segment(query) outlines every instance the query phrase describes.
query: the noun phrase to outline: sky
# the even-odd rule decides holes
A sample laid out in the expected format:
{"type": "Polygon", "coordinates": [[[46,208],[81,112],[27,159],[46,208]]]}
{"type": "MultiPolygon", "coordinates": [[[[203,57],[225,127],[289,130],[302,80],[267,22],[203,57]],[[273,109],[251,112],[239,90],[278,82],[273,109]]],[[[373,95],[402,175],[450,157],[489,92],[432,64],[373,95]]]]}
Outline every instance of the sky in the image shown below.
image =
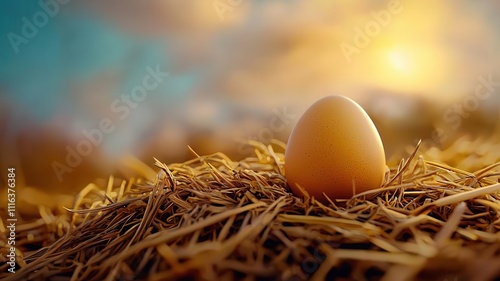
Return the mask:
{"type": "Polygon", "coordinates": [[[277,116],[285,116],[283,130],[272,132],[272,136],[285,141],[298,116],[313,102],[326,95],[339,94],[353,98],[367,110],[379,128],[388,151],[396,151],[420,138],[429,138],[437,128],[446,128],[450,135],[479,123],[484,131],[491,130],[500,118],[500,100],[497,89],[500,78],[500,32],[499,4],[492,1],[348,1],[313,0],[309,1],[136,1],[24,0],[2,2],[0,12],[0,128],[2,132],[2,164],[27,162],[29,154],[49,159],[35,167],[28,168],[51,172],[53,162],[64,163],[69,147],[73,149],[99,128],[103,136],[94,133],[93,156],[84,161],[94,164],[120,161],[121,157],[131,154],[146,161],[155,155],[167,162],[184,160],[192,156],[186,146],[191,146],[201,153],[224,151],[237,157],[248,156],[236,140],[252,138],[268,142],[270,122],[277,116]],[[32,147],[51,152],[43,155],[32,147]]]}

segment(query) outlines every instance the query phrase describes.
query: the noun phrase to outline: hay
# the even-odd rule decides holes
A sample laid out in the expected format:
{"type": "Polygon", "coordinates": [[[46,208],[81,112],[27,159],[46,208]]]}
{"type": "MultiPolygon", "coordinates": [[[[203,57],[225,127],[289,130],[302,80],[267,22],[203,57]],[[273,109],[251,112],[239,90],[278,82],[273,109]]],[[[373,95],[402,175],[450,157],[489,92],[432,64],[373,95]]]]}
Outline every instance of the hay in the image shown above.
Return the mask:
{"type": "MultiPolygon", "coordinates": [[[[48,208],[40,207],[40,219],[18,226],[18,269],[15,274],[5,273],[7,264],[0,265],[0,279],[7,280],[246,280],[489,280],[500,277],[500,191],[498,162],[475,172],[468,172],[417,157],[417,149],[397,166],[387,170],[384,187],[359,194],[348,200],[334,200],[327,206],[305,195],[303,200],[288,192],[284,175],[284,144],[276,141],[268,145],[250,141],[256,155],[235,163],[222,153],[197,157],[184,163],[166,165],[157,160],[156,165],[161,170],[152,181],[137,179],[120,180],[110,177],[107,186],[88,185],[79,194],[67,214],[55,215],[48,208]]],[[[152,171],[141,171],[145,176],[152,171]]],[[[2,258],[7,254],[3,247],[2,258]]]]}

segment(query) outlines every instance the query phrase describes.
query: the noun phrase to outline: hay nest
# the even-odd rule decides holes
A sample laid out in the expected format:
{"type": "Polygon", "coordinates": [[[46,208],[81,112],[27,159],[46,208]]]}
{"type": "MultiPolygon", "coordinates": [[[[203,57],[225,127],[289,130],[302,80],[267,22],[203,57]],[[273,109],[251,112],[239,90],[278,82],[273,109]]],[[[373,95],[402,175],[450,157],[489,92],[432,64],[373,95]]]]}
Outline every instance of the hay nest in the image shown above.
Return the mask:
{"type": "MultiPolygon", "coordinates": [[[[68,214],[54,215],[48,209],[40,207],[40,219],[17,226],[18,268],[16,274],[6,273],[7,264],[0,265],[2,280],[304,280],[491,280],[500,277],[500,191],[498,162],[473,172],[468,172],[427,160],[415,150],[408,158],[387,171],[383,187],[357,195],[349,200],[337,200],[324,205],[305,194],[300,198],[289,193],[284,175],[284,144],[276,141],[269,145],[249,141],[255,148],[255,155],[236,163],[221,153],[197,157],[184,163],[166,165],[157,160],[160,171],[152,181],[134,179],[120,180],[110,177],[107,186],[89,185],[80,192],[68,214]]],[[[6,252],[3,247],[2,259],[6,252]]]]}

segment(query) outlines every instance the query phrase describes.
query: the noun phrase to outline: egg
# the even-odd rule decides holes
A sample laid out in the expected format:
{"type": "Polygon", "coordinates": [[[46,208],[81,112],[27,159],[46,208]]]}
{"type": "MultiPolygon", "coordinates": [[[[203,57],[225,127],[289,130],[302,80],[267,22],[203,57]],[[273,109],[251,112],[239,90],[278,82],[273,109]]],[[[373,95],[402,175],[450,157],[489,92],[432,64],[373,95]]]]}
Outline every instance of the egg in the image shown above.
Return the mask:
{"type": "Polygon", "coordinates": [[[328,202],[323,195],[324,192],[330,199],[349,199],[355,194],[381,187],[386,168],[385,154],[381,138],[373,122],[361,106],[349,98],[337,94],[320,99],[308,108],[298,121],[293,129],[289,138],[285,153],[285,176],[292,192],[297,196],[303,196],[297,184],[311,196],[324,203],[328,202]]]}

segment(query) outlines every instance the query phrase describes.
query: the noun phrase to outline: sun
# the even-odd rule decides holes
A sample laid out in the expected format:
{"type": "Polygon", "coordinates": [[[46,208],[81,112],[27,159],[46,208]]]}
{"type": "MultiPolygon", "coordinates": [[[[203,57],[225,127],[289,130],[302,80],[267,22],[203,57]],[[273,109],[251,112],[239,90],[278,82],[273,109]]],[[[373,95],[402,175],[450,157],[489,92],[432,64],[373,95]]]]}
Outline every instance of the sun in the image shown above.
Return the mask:
{"type": "Polygon", "coordinates": [[[443,61],[443,56],[440,50],[431,46],[423,44],[389,44],[382,46],[378,46],[369,55],[371,56],[369,73],[374,82],[396,91],[415,92],[427,91],[441,85],[447,69],[447,64],[443,61]]]}
{"type": "Polygon", "coordinates": [[[393,50],[388,52],[387,56],[390,66],[394,68],[395,70],[404,72],[408,72],[411,70],[412,66],[409,60],[409,59],[408,55],[403,52],[399,50],[393,50]]]}

